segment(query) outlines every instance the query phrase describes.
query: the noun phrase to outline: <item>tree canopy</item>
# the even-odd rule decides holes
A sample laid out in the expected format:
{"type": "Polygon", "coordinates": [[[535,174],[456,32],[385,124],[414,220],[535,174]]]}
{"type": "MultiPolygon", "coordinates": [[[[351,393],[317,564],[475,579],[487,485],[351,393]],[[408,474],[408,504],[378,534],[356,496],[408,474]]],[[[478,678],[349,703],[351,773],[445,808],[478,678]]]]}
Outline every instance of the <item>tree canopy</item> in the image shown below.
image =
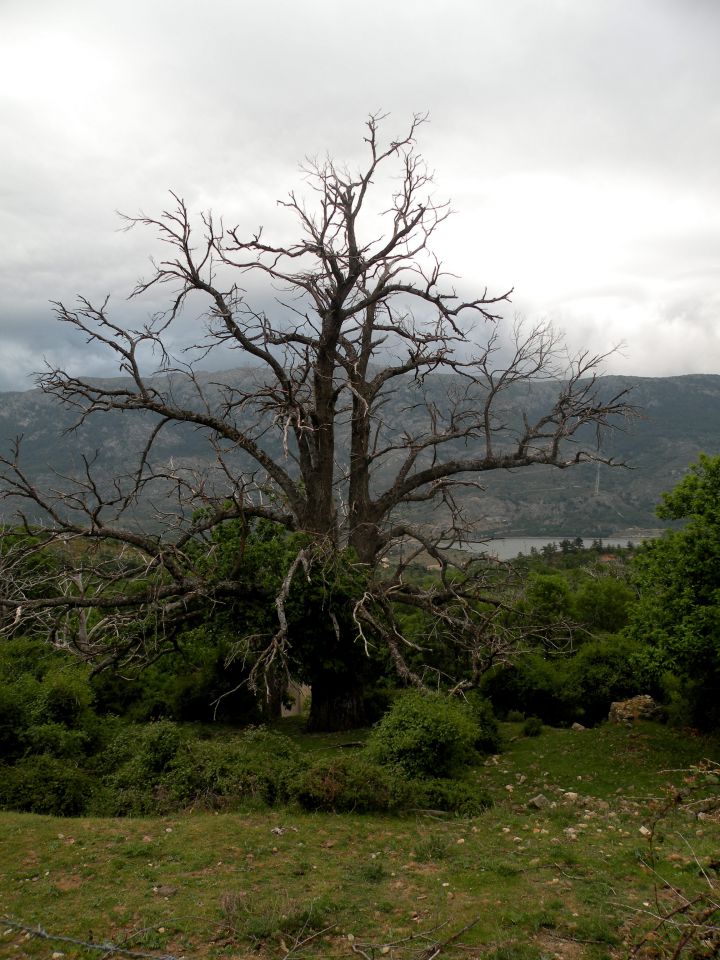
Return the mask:
{"type": "Polygon", "coordinates": [[[673,490],[665,494],[657,512],[660,519],[683,522],[681,529],[669,530],[641,550],[634,562],[639,598],[630,608],[630,622],[627,633],[650,647],[649,659],[657,673],[667,669],[687,684],[694,720],[703,726],[716,726],[720,721],[720,563],[720,456],[711,457],[703,454],[673,490]]]}

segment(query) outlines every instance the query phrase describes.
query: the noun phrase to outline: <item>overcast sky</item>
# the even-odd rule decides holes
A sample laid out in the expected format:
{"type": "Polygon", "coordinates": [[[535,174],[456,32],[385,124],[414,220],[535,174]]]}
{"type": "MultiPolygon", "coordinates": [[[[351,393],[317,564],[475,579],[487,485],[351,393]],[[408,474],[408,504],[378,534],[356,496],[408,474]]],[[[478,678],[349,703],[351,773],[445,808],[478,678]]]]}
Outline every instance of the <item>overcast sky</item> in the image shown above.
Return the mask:
{"type": "Polygon", "coordinates": [[[371,111],[388,111],[387,136],[403,134],[413,112],[429,111],[431,120],[420,132],[419,147],[436,174],[437,196],[450,198],[456,214],[437,237],[436,251],[467,288],[515,289],[509,319],[518,311],[532,321],[549,319],[564,330],[571,347],[602,351],[625,344],[607,365],[611,372],[653,376],[720,370],[720,1],[706,0],[255,0],[0,0],[0,389],[28,389],[44,358],[86,373],[109,374],[114,369],[52,318],[48,301],[113,294],[115,320],[131,315],[124,299],[155,249],[150,234],[119,232],[116,211],[158,213],[173,188],[195,209],[211,208],[250,232],[261,224],[284,229],[275,200],[303,184],[297,166],[305,155],[331,154],[352,164],[362,157],[363,122],[371,111]]]}

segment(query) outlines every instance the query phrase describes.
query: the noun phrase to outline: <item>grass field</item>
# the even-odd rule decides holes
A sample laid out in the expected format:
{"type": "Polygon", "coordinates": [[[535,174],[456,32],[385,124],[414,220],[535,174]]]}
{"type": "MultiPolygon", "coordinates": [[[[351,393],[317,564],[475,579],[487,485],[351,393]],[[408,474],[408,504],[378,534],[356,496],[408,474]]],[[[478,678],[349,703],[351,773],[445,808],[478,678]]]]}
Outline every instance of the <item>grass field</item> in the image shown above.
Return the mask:
{"type": "MultiPolygon", "coordinates": [[[[504,725],[505,751],[472,771],[494,798],[494,807],[479,817],[463,821],[424,811],[401,818],[303,813],[290,808],[237,815],[193,811],[163,820],[71,820],[7,813],[0,814],[0,956],[18,958],[88,958],[114,955],[109,949],[92,949],[109,941],[133,954],[238,958],[366,957],[375,958],[491,957],[495,960],[592,960],[627,957],[641,930],[657,925],[653,917],[683,905],[682,897],[718,898],[717,870],[720,865],[720,820],[707,802],[663,811],[678,786],[694,784],[686,770],[703,759],[719,760],[717,744],[649,724],[632,729],[606,726],[582,732],[546,729],[536,739],[519,736],[519,726],[504,725]],[[89,946],[35,936],[22,926],[85,942],[89,946]]],[[[699,800],[717,799],[719,781],[713,770],[697,779],[699,800]]],[[[334,751],[342,737],[301,738],[306,750],[334,751]]],[[[638,957],[661,957],[665,926],[642,946],[638,957]]],[[[681,935],[688,910],[674,914],[681,935]]]]}

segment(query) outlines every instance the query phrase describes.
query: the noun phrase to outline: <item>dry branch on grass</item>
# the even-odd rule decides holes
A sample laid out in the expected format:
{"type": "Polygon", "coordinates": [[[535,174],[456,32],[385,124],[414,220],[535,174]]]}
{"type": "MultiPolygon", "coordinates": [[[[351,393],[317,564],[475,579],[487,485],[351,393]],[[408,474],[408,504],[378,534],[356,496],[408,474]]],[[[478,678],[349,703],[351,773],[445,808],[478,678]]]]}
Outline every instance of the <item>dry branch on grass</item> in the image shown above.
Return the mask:
{"type": "Polygon", "coordinates": [[[62,935],[50,933],[42,928],[25,924],[7,917],[1,917],[0,922],[8,927],[38,939],[56,942],[80,947],[89,951],[98,952],[109,958],[116,956],[131,958],[135,960],[179,960],[174,955],[144,952],[129,949],[118,944],[105,941],[101,942],[87,941],[62,935]]]}

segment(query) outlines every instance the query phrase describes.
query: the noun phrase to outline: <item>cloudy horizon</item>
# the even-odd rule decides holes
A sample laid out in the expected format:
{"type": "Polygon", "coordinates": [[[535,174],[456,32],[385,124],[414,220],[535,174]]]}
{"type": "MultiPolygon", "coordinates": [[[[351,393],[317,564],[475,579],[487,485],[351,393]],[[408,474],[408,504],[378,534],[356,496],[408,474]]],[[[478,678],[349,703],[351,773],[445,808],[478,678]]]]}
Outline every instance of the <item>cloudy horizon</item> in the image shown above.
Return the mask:
{"type": "Polygon", "coordinates": [[[454,212],[433,247],[464,290],[515,291],[504,316],[551,323],[564,331],[570,349],[604,353],[622,345],[606,362],[607,372],[638,376],[720,372],[720,177],[720,5],[710,0],[553,0],[541,5],[531,0],[466,0],[346,3],[342,0],[279,0],[255,6],[236,0],[160,0],[111,4],[105,0],[4,0],[0,6],[0,112],[4,174],[0,187],[0,390],[29,389],[44,360],[92,375],[114,375],[113,359],[90,349],[54,318],[48,301],[112,295],[116,320],[133,322],[162,304],[129,304],[124,300],[158,246],[144,231],[121,232],[117,212],[159,214],[173,189],[196,211],[210,209],[248,234],[262,224],[280,233],[290,227],[275,201],[303,185],[298,165],[306,155],[330,155],[353,166],[362,162],[364,121],[372,111],[388,112],[383,128],[389,138],[403,134],[413,113],[430,113],[417,145],[436,175],[436,196],[450,199],[454,212]]]}

